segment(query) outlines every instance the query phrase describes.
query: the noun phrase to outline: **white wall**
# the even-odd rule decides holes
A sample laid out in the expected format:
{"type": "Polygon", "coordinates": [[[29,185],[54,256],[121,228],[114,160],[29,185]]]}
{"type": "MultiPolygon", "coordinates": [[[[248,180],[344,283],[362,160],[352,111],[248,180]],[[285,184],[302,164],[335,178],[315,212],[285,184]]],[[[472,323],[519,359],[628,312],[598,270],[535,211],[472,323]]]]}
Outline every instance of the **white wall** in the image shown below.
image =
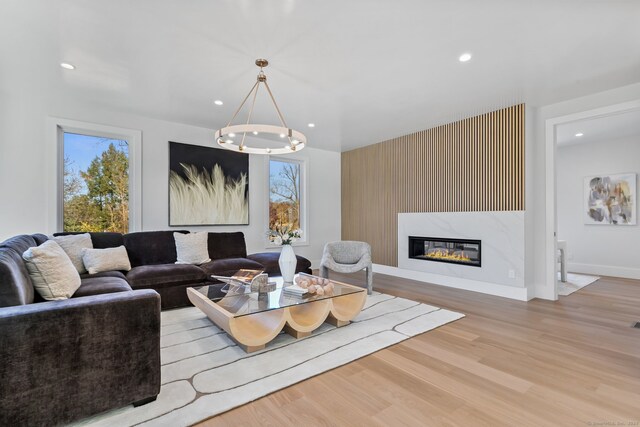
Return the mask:
{"type": "MultiPolygon", "coordinates": [[[[142,230],[168,230],[168,141],[211,146],[213,141],[213,130],[153,119],[102,109],[98,104],[47,96],[27,87],[9,93],[0,93],[0,240],[19,233],[52,232],[50,216],[54,209],[48,193],[50,186],[46,185],[56,161],[45,154],[51,151],[47,145],[53,142],[47,125],[47,117],[52,116],[142,131],[142,230]]],[[[295,156],[308,159],[308,175],[309,245],[296,247],[296,253],[305,256],[317,266],[325,242],[340,239],[340,153],[307,148],[295,156]]],[[[249,252],[265,251],[267,179],[264,157],[253,154],[250,158],[250,226],[178,227],[190,229],[218,231],[244,231],[249,252]]]]}
{"type": "Polygon", "coordinates": [[[633,137],[614,141],[603,141],[586,144],[558,145],[556,158],[557,170],[557,215],[558,239],[567,240],[568,250],[569,271],[623,277],[640,278],[640,263],[638,259],[636,247],[640,241],[640,226],[588,225],[584,224],[584,177],[594,175],[633,172],[640,173],[640,134],[633,137]]]}
{"type": "Polygon", "coordinates": [[[531,154],[526,158],[526,168],[531,171],[530,192],[526,206],[527,214],[531,216],[531,221],[527,224],[526,239],[533,243],[533,271],[532,284],[528,285],[534,292],[533,296],[548,299],[554,299],[554,290],[546,282],[547,270],[545,242],[547,238],[553,238],[554,229],[546,229],[546,201],[545,178],[546,169],[545,130],[545,124],[546,120],[586,111],[640,99],[640,83],[631,85],[591,95],[533,109],[531,116],[532,120],[525,125],[534,127],[527,130],[527,135],[532,134],[533,138],[525,143],[532,145],[526,152],[531,154]]]}

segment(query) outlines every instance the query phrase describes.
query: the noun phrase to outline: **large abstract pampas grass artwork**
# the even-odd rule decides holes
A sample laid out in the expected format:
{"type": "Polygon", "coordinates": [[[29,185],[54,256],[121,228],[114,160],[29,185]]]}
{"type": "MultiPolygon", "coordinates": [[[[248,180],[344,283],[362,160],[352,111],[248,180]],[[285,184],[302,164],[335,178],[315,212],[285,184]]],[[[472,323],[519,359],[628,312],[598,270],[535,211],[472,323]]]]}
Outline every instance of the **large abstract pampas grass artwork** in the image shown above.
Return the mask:
{"type": "Polygon", "coordinates": [[[226,177],[221,167],[216,163],[210,171],[204,168],[200,169],[193,165],[180,163],[183,169],[184,177],[171,169],[169,182],[170,194],[170,216],[172,224],[190,225],[205,224],[247,224],[249,212],[248,201],[246,194],[248,179],[247,174],[243,173],[236,179],[226,177]]]}

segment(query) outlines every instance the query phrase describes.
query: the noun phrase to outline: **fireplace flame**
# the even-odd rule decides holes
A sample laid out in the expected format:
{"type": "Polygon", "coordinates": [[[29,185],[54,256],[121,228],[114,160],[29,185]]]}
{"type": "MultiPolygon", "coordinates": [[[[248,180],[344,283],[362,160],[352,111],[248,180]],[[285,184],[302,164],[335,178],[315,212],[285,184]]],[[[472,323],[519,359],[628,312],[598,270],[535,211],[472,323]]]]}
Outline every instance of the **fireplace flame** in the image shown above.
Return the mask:
{"type": "Polygon", "coordinates": [[[453,252],[450,252],[446,250],[435,250],[423,255],[422,257],[429,259],[451,260],[455,261],[472,262],[471,258],[465,255],[464,250],[457,253],[453,252]]]}

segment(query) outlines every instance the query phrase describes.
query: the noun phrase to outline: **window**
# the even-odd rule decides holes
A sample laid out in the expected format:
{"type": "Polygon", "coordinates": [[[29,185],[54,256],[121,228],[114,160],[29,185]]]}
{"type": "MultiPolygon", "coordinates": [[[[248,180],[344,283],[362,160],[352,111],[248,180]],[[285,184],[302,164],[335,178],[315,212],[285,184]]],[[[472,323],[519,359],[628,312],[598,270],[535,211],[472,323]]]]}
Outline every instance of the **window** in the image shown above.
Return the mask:
{"type": "Polygon", "coordinates": [[[129,232],[129,149],[127,140],[64,132],[63,137],[63,231],[107,231],[125,233],[129,232]]]}
{"type": "Polygon", "coordinates": [[[50,117],[48,121],[55,143],[51,144],[48,153],[53,162],[49,184],[51,202],[49,231],[110,231],[124,233],[141,230],[141,132],[138,131],[50,117]]]}
{"type": "Polygon", "coordinates": [[[305,165],[304,161],[295,159],[285,158],[269,157],[269,200],[268,213],[269,211],[268,226],[270,230],[277,226],[287,226],[293,229],[299,229],[303,230],[302,241],[307,241],[305,213],[304,181],[305,165]]]}

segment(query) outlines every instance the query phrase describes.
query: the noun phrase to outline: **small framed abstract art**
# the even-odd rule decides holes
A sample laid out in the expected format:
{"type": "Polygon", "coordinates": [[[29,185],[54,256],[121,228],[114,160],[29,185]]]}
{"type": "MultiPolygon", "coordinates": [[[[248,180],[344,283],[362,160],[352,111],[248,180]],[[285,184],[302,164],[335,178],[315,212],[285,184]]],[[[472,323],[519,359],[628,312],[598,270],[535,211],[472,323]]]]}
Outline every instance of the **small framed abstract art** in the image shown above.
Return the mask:
{"type": "Polygon", "coordinates": [[[169,142],[169,226],[224,225],[249,225],[249,155],[222,149],[173,142],[169,142]]]}
{"type": "Polygon", "coordinates": [[[637,173],[623,173],[618,174],[591,176],[584,179],[584,202],[585,224],[620,225],[636,225],[636,200],[637,194],[636,189],[637,173]]]}

